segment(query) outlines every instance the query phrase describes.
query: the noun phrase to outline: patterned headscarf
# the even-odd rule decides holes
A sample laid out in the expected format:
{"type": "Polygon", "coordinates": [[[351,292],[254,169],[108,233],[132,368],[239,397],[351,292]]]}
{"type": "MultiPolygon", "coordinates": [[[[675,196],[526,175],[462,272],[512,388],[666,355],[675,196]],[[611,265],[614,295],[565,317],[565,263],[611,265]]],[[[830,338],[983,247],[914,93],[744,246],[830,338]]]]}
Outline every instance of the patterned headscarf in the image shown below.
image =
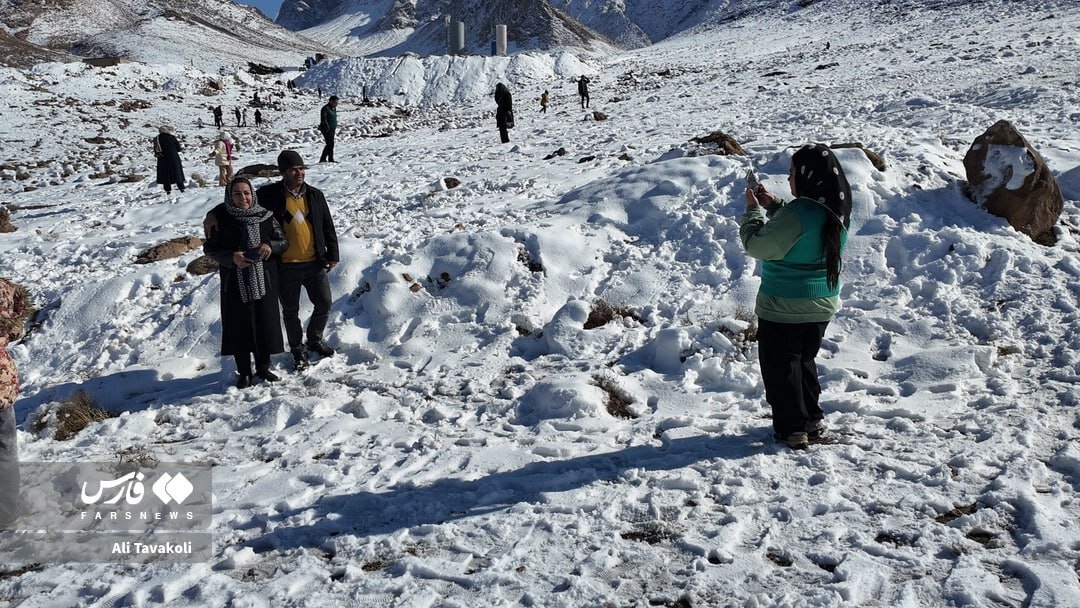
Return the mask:
{"type": "MultiPolygon", "coordinates": [[[[260,223],[272,215],[268,210],[258,205],[254,187],[246,177],[236,177],[225,187],[225,208],[232,217],[239,222],[244,229],[244,250],[250,250],[259,248],[261,244],[260,223]],[[232,202],[232,193],[234,186],[239,183],[245,183],[251,188],[253,205],[248,209],[241,209],[232,202]]],[[[266,294],[266,286],[263,260],[254,260],[247,268],[237,268],[237,275],[240,293],[242,301],[246,303],[262,299],[266,294]]]]}
{"type": "Polygon", "coordinates": [[[851,201],[851,190],[841,165],[829,147],[823,144],[807,144],[794,153],[792,158],[797,196],[814,200],[830,211],[832,215],[846,227],[850,225],[851,201]]]}

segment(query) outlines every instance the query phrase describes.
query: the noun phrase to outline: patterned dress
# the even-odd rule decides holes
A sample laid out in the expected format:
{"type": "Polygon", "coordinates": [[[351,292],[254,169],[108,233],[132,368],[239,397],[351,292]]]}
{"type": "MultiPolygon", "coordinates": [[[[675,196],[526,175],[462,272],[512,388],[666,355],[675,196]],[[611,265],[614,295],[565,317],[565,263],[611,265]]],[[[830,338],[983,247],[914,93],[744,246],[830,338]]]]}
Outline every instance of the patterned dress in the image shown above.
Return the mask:
{"type": "Polygon", "coordinates": [[[12,406],[19,393],[19,384],[16,368],[13,360],[7,350],[8,343],[18,339],[23,335],[22,317],[27,306],[27,300],[25,291],[14,284],[4,279],[0,279],[0,411],[12,406]]]}

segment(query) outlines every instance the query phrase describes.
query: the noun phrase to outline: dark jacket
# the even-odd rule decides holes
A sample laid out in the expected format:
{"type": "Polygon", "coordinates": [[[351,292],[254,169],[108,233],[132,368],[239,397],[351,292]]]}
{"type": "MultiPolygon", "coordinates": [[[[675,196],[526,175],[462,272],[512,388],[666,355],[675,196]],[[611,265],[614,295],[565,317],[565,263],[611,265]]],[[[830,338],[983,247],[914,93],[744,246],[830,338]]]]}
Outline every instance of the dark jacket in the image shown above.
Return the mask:
{"type": "Polygon", "coordinates": [[[325,133],[329,132],[331,133],[335,132],[337,127],[337,121],[336,110],[328,103],[321,108],[320,117],[319,131],[325,133]]]}
{"type": "Polygon", "coordinates": [[[161,133],[152,141],[157,159],[157,171],[156,180],[158,184],[185,184],[185,179],[180,155],[181,147],[177,139],[169,133],[161,133]]]}
{"type": "Polygon", "coordinates": [[[512,119],[512,96],[508,88],[502,83],[498,83],[496,87],[494,96],[497,107],[496,116],[497,126],[500,128],[508,128],[512,119]]]}
{"type": "Polygon", "coordinates": [[[272,214],[268,214],[260,224],[261,241],[270,244],[272,255],[263,264],[267,293],[262,299],[249,303],[244,303],[241,298],[236,270],[233,260],[233,253],[246,248],[242,225],[225,210],[225,203],[221,203],[210,212],[216,219],[217,225],[204,243],[204,252],[219,263],[221,320],[222,330],[221,354],[225,356],[255,352],[270,354],[284,352],[284,344],[281,329],[278,289],[278,266],[277,259],[288,247],[283,230],[272,214]]]}
{"type": "MultiPolygon", "coordinates": [[[[340,261],[336,230],[324,195],[320,190],[310,185],[305,184],[305,197],[309,210],[307,220],[311,223],[316,256],[321,263],[340,261]]],[[[292,219],[285,212],[286,189],[283,181],[278,181],[261,187],[255,192],[260,205],[270,210],[283,226],[292,219]]]]}

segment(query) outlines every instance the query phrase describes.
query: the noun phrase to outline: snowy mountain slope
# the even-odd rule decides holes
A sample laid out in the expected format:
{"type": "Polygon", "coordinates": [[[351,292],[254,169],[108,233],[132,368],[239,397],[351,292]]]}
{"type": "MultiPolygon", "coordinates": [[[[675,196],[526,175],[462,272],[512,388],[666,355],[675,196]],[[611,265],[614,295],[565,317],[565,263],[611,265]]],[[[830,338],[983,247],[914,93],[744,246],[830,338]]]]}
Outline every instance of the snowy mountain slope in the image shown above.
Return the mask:
{"type": "MultiPolygon", "coordinates": [[[[510,59],[460,58],[455,62],[336,61],[311,71],[309,85],[343,92],[338,165],[314,164],[308,178],[327,193],[342,240],[343,262],[330,274],[335,299],[328,337],[341,353],[298,375],[279,357],[282,382],[236,391],[231,363],[218,357],[217,280],[184,271],[199,252],[145,266],[132,265],[136,253],[169,237],[198,233],[201,215],[222,193],[194,182],[183,196],[119,178],[152,170],[147,141],[161,121],[176,125],[190,173],[207,173],[206,101],[197,92],[209,75],[191,67],[123,66],[102,70],[56,65],[0,72],[5,89],[3,195],[18,231],[0,235],[0,273],[28,285],[43,310],[40,327],[12,349],[25,387],[16,407],[24,460],[114,460],[124,450],[214,463],[214,555],[208,564],[151,566],[11,563],[0,581],[0,598],[22,605],[703,606],[1068,606],[1080,604],[1078,508],[1080,340],[1080,141],[1076,132],[1079,10],[1071,2],[833,11],[823,2],[792,13],[759,12],[739,22],[601,60],[531,54],[510,59]],[[838,152],[855,193],[855,218],[845,257],[843,308],[828,330],[821,359],[824,404],[838,443],[795,453],[772,444],[748,314],[758,285],[757,264],[743,254],[737,233],[745,168],[753,166],[773,191],[783,192],[790,148],[804,141],[861,141],[886,157],[880,172],[857,149],[838,152]],[[972,139],[1001,117],[1013,121],[1046,158],[1067,199],[1055,247],[1038,246],[963,197],[961,160],[972,139]],[[78,387],[120,415],[62,442],[26,426],[78,387]],[[499,146],[487,87],[498,77],[514,90],[518,123],[509,145],[499,146]],[[694,156],[688,140],[716,129],[732,133],[750,157],[694,156]],[[559,60],[593,68],[593,106],[610,118],[589,121],[559,60]],[[405,113],[355,102],[358,73],[385,98],[410,100],[405,113]],[[552,108],[540,115],[536,99],[544,88],[552,92],[552,108]],[[605,302],[613,309],[608,323],[588,320],[605,302]],[[82,161],[36,167],[40,160],[71,157],[82,161]],[[96,145],[83,138],[99,133],[116,141],[96,145]],[[111,98],[150,102],[121,108],[111,98]]],[[[285,92],[267,130],[239,129],[241,164],[271,161],[282,146],[296,146],[310,163],[322,145],[314,126],[322,98],[285,92]]],[[[278,86],[243,74],[219,95],[228,107],[278,86]]]]}
{"type": "MultiPolygon", "coordinates": [[[[177,0],[168,2],[124,0],[54,1],[9,2],[0,7],[0,22],[8,32],[29,44],[57,51],[70,52],[82,57],[115,56],[142,62],[189,63],[210,71],[221,65],[236,65],[251,61],[274,65],[302,65],[304,57],[317,52],[330,52],[325,47],[269,22],[258,10],[226,0],[177,0]]],[[[7,60],[25,63],[25,58],[15,54],[7,60]]]]}

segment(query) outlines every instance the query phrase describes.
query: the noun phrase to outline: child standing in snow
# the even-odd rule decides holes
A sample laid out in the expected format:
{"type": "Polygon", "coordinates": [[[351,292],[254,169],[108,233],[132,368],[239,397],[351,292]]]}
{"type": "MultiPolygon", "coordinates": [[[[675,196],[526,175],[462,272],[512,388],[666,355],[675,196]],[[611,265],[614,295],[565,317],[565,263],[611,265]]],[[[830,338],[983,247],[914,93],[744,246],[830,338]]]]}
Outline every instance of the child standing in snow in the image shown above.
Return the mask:
{"type": "Polygon", "coordinates": [[[842,167],[830,149],[822,144],[805,145],[793,154],[788,183],[795,200],[788,202],[777,199],[761,185],[748,186],[745,194],[746,210],[740,221],[740,237],[748,255],[764,261],[755,312],[758,317],[759,362],[767,400],[772,409],[774,438],[794,449],[806,448],[809,442],[821,440],[824,431],[823,412],[819,405],[820,388],[815,360],[828,324],[839,307],[841,256],[850,223],[851,191],[842,167]]]}
{"type": "Polygon", "coordinates": [[[234,158],[233,152],[234,148],[234,143],[231,134],[227,132],[222,132],[210,156],[219,170],[219,186],[226,186],[232,181],[233,175],[233,169],[232,162],[234,158]]]}

